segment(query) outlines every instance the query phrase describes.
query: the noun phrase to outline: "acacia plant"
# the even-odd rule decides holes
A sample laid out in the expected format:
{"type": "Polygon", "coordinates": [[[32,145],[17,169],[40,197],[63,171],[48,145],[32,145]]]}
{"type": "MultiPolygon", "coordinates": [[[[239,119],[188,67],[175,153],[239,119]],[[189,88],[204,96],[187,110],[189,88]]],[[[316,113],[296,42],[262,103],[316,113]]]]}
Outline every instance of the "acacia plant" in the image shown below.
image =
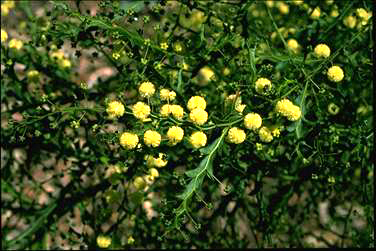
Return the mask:
{"type": "Polygon", "coordinates": [[[302,1],[245,1],[241,0],[201,1],[25,1],[1,1],[1,185],[2,247],[6,249],[79,249],[107,248],[116,249],[136,247],[150,248],[291,247],[371,247],[374,241],[373,168],[370,151],[373,147],[372,92],[372,42],[371,1],[302,1]]]}

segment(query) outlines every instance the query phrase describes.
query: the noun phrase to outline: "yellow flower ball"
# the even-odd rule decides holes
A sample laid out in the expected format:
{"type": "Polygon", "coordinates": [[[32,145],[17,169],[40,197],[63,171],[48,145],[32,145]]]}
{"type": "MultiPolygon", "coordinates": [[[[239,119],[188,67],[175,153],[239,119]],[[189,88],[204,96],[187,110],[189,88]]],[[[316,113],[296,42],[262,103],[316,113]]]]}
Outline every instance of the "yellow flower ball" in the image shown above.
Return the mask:
{"type": "Polygon", "coordinates": [[[366,25],[371,17],[372,15],[372,13],[371,12],[367,12],[366,10],[362,8],[358,8],[356,11],[357,16],[359,17],[361,21],[361,25],[366,25]]]}
{"type": "Polygon", "coordinates": [[[1,30],[1,41],[2,43],[6,41],[8,39],[8,35],[6,31],[2,29],[1,30]]]}
{"type": "Polygon", "coordinates": [[[259,131],[259,134],[260,140],[267,143],[272,141],[273,140],[273,136],[271,132],[267,127],[263,126],[259,131]]]}
{"type": "Polygon", "coordinates": [[[146,185],[146,184],[145,180],[141,177],[136,177],[133,182],[134,187],[138,190],[139,190],[143,189],[146,185]]]}
{"type": "Polygon", "coordinates": [[[271,89],[272,85],[270,80],[265,78],[259,78],[255,83],[256,92],[260,93],[258,94],[263,94],[265,90],[266,91],[267,91],[271,89]]]}
{"type": "Polygon", "coordinates": [[[147,81],[140,84],[142,85],[139,86],[139,90],[141,97],[147,98],[152,96],[155,92],[155,88],[153,84],[151,82],[147,81]]]}
{"type": "MultiPolygon", "coordinates": [[[[316,7],[313,11],[310,16],[311,19],[319,19],[321,14],[321,11],[319,7],[316,7]]],[[[309,12],[311,11],[310,9],[309,12]]]]}
{"type": "Polygon", "coordinates": [[[166,104],[162,106],[160,110],[160,112],[161,116],[166,117],[168,117],[171,112],[171,105],[167,104],[166,104]]]}
{"type": "Polygon", "coordinates": [[[51,59],[57,60],[59,61],[64,59],[64,52],[60,50],[58,51],[56,51],[52,52],[50,56],[53,58],[51,59]]]}
{"type": "Polygon", "coordinates": [[[293,39],[289,39],[287,42],[288,48],[292,50],[293,52],[297,53],[299,50],[299,45],[297,41],[298,40],[293,39]]]}
{"type": "Polygon", "coordinates": [[[209,67],[208,66],[204,66],[204,67],[200,69],[199,74],[199,78],[200,82],[199,84],[205,85],[209,83],[212,80],[214,80],[215,74],[213,70],[209,67]]]}
{"type": "Polygon", "coordinates": [[[281,14],[288,14],[289,12],[289,6],[286,4],[282,2],[279,2],[278,4],[278,8],[281,14]]]}
{"type": "Polygon", "coordinates": [[[159,173],[157,169],[155,168],[150,168],[149,170],[149,174],[153,177],[158,177],[159,175],[159,173]]]}
{"type": "Polygon", "coordinates": [[[164,88],[160,90],[160,99],[163,100],[168,100],[169,98],[169,91],[170,93],[169,89],[166,89],[164,88]]]}
{"type": "Polygon", "coordinates": [[[23,46],[23,42],[17,39],[14,38],[10,40],[8,45],[9,45],[10,48],[15,48],[13,49],[20,50],[23,46]]]}
{"type": "Polygon", "coordinates": [[[344,77],[344,73],[342,69],[338,66],[333,66],[328,69],[327,75],[330,81],[336,82],[340,82],[344,77]]]}
{"type": "Polygon", "coordinates": [[[350,15],[351,16],[347,16],[343,21],[344,25],[347,27],[352,29],[353,28],[356,26],[357,21],[355,17],[350,15]]]}
{"type": "Polygon", "coordinates": [[[192,122],[198,125],[202,125],[207,121],[208,117],[208,113],[204,110],[200,108],[195,108],[197,109],[192,110],[189,116],[192,122]]]}
{"type": "Polygon", "coordinates": [[[318,44],[314,49],[314,53],[316,57],[321,57],[326,58],[330,56],[330,48],[325,44],[318,44]]]}
{"type": "Polygon", "coordinates": [[[101,235],[97,237],[96,242],[97,240],[97,245],[101,248],[108,248],[111,244],[112,241],[110,237],[106,236],[103,236],[101,235]]]}
{"type": "Polygon", "coordinates": [[[201,109],[205,110],[206,106],[206,102],[204,98],[200,96],[192,96],[188,101],[187,106],[188,110],[192,111],[193,110],[197,108],[201,108],[201,109]]]}
{"type": "Polygon", "coordinates": [[[179,105],[171,105],[170,108],[171,112],[174,117],[175,118],[180,120],[182,119],[184,115],[184,111],[183,107],[182,107],[179,105]]]}
{"type": "Polygon", "coordinates": [[[137,102],[136,104],[132,106],[132,111],[134,116],[139,119],[143,120],[147,118],[150,114],[151,110],[150,106],[142,102],[137,102]]]}
{"type": "Polygon", "coordinates": [[[66,59],[61,59],[63,60],[59,60],[59,66],[63,68],[69,68],[71,67],[71,63],[70,60],[66,59]]]}
{"type": "Polygon", "coordinates": [[[283,116],[287,117],[287,119],[291,121],[295,121],[299,119],[301,115],[301,111],[299,107],[294,105],[291,101],[285,98],[277,102],[276,107],[276,111],[282,115],[283,116]]]}
{"type": "Polygon", "coordinates": [[[154,167],[154,166],[159,168],[163,167],[167,165],[168,161],[166,157],[166,154],[162,153],[159,153],[158,158],[155,158],[151,155],[146,155],[145,158],[146,162],[148,167],[154,167]]]}
{"type": "Polygon", "coordinates": [[[246,138],[246,134],[243,130],[236,127],[234,127],[229,130],[227,135],[227,139],[230,143],[239,144],[243,142],[246,138]]]}
{"type": "Polygon", "coordinates": [[[200,148],[205,146],[207,142],[207,138],[206,134],[200,131],[199,131],[192,133],[192,134],[189,139],[189,140],[191,144],[194,148],[200,148]]]}
{"type": "Polygon", "coordinates": [[[107,108],[106,111],[109,115],[110,118],[119,117],[123,116],[123,115],[125,111],[124,105],[121,102],[117,101],[113,101],[109,103],[107,108]]]}
{"type": "Polygon", "coordinates": [[[170,127],[167,133],[167,136],[171,145],[175,145],[180,142],[183,138],[184,134],[184,130],[180,127],[176,126],[171,126],[173,127],[170,127]]]}
{"type": "Polygon", "coordinates": [[[144,142],[147,146],[152,147],[158,147],[160,145],[161,139],[161,135],[156,131],[151,130],[147,130],[144,134],[144,142]]]}
{"type": "Polygon", "coordinates": [[[247,129],[256,130],[261,127],[262,123],[262,119],[260,115],[256,113],[248,113],[244,118],[244,124],[247,129]]]}
{"type": "Polygon", "coordinates": [[[129,150],[132,149],[136,148],[137,144],[139,143],[139,139],[137,135],[132,133],[124,132],[120,137],[120,145],[121,145],[125,148],[129,150]]]}

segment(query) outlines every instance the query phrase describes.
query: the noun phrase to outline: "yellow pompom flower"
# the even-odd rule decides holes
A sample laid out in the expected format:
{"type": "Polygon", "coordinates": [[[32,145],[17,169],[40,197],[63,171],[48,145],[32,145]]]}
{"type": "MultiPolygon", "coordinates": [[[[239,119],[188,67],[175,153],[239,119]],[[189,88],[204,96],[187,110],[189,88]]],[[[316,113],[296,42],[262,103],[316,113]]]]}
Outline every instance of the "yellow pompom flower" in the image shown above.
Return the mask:
{"type": "Polygon", "coordinates": [[[124,105],[121,102],[117,101],[113,101],[109,103],[107,108],[106,111],[109,115],[110,118],[119,117],[123,116],[123,115],[125,111],[124,105]]]}
{"type": "Polygon", "coordinates": [[[193,122],[198,125],[202,125],[207,121],[208,117],[208,113],[204,110],[200,108],[195,108],[197,109],[192,110],[189,116],[192,122],[193,122]]]}
{"type": "Polygon", "coordinates": [[[134,187],[138,190],[140,190],[144,188],[145,188],[146,184],[145,180],[141,177],[136,177],[133,182],[134,187]]]}
{"type": "Polygon", "coordinates": [[[184,134],[184,130],[180,127],[176,126],[171,126],[173,127],[170,127],[167,133],[167,136],[171,145],[175,145],[180,142],[183,138],[184,134]]]}
{"type": "Polygon", "coordinates": [[[155,158],[151,155],[146,155],[145,158],[146,162],[148,167],[154,167],[154,166],[159,168],[163,167],[167,165],[168,161],[166,157],[166,154],[162,153],[159,153],[158,158],[155,158]]]}
{"type": "Polygon", "coordinates": [[[351,16],[347,16],[343,21],[344,25],[347,27],[352,29],[353,28],[356,26],[357,21],[355,17],[350,15],[351,16]]]}
{"type": "Polygon", "coordinates": [[[288,48],[292,50],[295,54],[296,53],[299,51],[299,45],[297,41],[298,40],[293,39],[289,39],[287,42],[288,48]]]}
{"type": "Polygon", "coordinates": [[[229,130],[227,135],[227,139],[230,143],[239,144],[243,142],[246,138],[246,134],[243,130],[236,127],[234,127],[229,130]]]}
{"type": "Polygon", "coordinates": [[[201,108],[201,109],[205,110],[206,106],[206,102],[204,98],[200,96],[192,96],[188,101],[187,106],[188,110],[192,111],[193,110],[197,108],[201,108]]]}
{"type": "Polygon", "coordinates": [[[173,91],[171,91],[168,89],[163,88],[163,89],[160,90],[160,99],[163,100],[171,101],[175,99],[176,95],[177,94],[173,91]]]}
{"type": "Polygon", "coordinates": [[[327,75],[330,81],[336,82],[340,82],[344,77],[344,73],[342,69],[338,66],[333,66],[328,69],[327,75]]]}
{"type": "Polygon", "coordinates": [[[13,49],[20,50],[23,46],[23,42],[20,40],[14,38],[10,40],[8,45],[9,45],[10,48],[15,48],[13,49]]]}
{"type": "Polygon", "coordinates": [[[71,63],[70,60],[66,59],[63,59],[58,61],[60,67],[65,68],[69,68],[71,67],[71,63]]]}
{"type": "Polygon", "coordinates": [[[153,177],[158,177],[159,175],[159,173],[157,169],[155,168],[150,168],[149,170],[149,174],[153,177]]]}
{"type": "Polygon", "coordinates": [[[155,92],[155,88],[153,84],[151,82],[147,81],[140,84],[142,85],[139,86],[139,90],[141,97],[148,98],[146,97],[151,97],[155,92]]]}
{"type": "Polygon", "coordinates": [[[265,92],[263,91],[267,91],[271,89],[272,85],[270,80],[266,78],[259,78],[255,83],[256,92],[260,93],[258,94],[262,94],[265,92]]]}
{"type": "Polygon", "coordinates": [[[182,107],[179,105],[171,105],[170,108],[171,112],[174,117],[175,118],[180,120],[182,119],[184,115],[184,111],[183,107],[182,107]]]}
{"type": "Polygon", "coordinates": [[[318,44],[314,49],[314,53],[316,57],[321,57],[326,58],[330,56],[330,50],[329,46],[328,46],[325,44],[318,44]]]}
{"type": "Polygon", "coordinates": [[[261,127],[262,123],[262,119],[260,115],[256,113],[248,113],[244,118],[244,124],[247,129],[256,130],[261,127]]]}
{"type": "Polygon", "coordinates": [[[139,139],[137,135],[132,133],[124,132],[120,137],[119,142],[120,140],[120,145],[121,145],[125,148],[129,150],[132,149],[136,148],[137,144],[139,143],[139,139]]]}
{"type": "Polygon", "coordinates": [[[189,140],[191,144],[194,148],[200,148],[205,146],[207,142],[207,138],[206,134],[200,131],[199,131],[192,133],[192,134],[189,139],[189,140]]]}
{"type": "MultiPolygon", "coordinates": [[[[319,19],[321,14],[321,11],[319,7],[316,7],[313,11],[310,16],[311,19],[319,19]]],[[[310,13],[310,10],[309,11],[310,13]]]]}
{"type": "Polygon", "coordinates": [[[262,142],[266,142],[267,143],[272,141],[273,140],[273,136],[271,132],[267,127],[263,126],[259,131],[259,135],[260,139],[262,142]]]}
{"type": "Polygon", "coordinates": [[[1,41],[2,43],[6,41],[8,39],[8,35],[6,31],[2,29],[1,30],[1,41]]]}
{"type": "Polygon", "coordinates": [[[291,101],[285,98],[277,102],[276,107],[276,111],[282,115],[283,116],[287,117],[287,119],[291,121],[295,121],[299,119],[301,115],[301,111],[299,107],[294,105],[291,101]]]}
{"type": "Polygon", "coordinates": [[[139,119],[144,120],[150,115],[151,109],[148,105],[142,102],[137,102],[136,104],[132,106],[132,111],[134,116],[139,119]]]}
{"type": "Polygon", "coordinates": [[[112,241],[110,237],[101,235],[97,237],[96,242],[97,240],[97,245],[101,248],[108,248],[111,244],[112,241]]]}
{"type": "Polygon", "coordinates": [[[161,135],[156,131],[151,130],[147,130],[144,134],[144,142],[147,146],[152,147],[158,147],[160,145],[161,139],[161,135]]]}
{"type": "Polygon", "coordinates": [[[371,18],[372,14],[373,13],[368,13],[365,9],[361,8],[358,8],[356,11],[357,16],[359,17],[361,21],[361,25],[365,25],[367,24],[369,19],[371,18]]]}
{"type": "Polygon", "coordinates": [[[160,110],[160,112],[161,116],[166,117],[168,117],[171,112],[171,105],[167,104],[166,104],[162,106],[160,110]]]}
{"type": "Polygon", "coordinates": [[[278,8],[281,14],[288,14],[289,12],[289,6],[286,4],[282,2],[279,2],[278,4],[278,8]]]}
{"type": "Polygon", "coordinates": [[[214,79],[214,75],[215,75],[214,71],[209,67],[208,66],[204,66],[204,67],[200,69],[199,74],[201,84],[206,84],[210,81],[214,79]]]}

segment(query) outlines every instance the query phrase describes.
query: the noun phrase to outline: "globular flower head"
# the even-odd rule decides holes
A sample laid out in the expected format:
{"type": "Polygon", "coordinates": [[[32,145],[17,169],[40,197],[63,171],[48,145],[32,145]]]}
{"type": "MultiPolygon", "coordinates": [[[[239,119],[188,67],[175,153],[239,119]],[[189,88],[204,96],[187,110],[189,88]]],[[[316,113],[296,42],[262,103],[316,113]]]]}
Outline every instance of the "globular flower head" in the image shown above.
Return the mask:
{"type": "Polygon", "coordinates": [[[174,118],[181,120],[182,119],[184,115],[184,111],[183,107],[182,107],[179,105],[171,105],[170,108],[172,114],[174,118]]]}
{"type": "Polygon", "coordinates": [[[132,133],[124,132],[120,137],[120,144],[125,148],[130,150],[136,148],[137,145],[139,141],[139,139],[137,135],[132,133]]]}
{"type": "Polygon", "coordinates": [[[123,116],[123,115],[125,111],[124,105],[121,102],[117,101],[113,101],[109,103],[107,108],[106,111],[109,115],[110,118],[119,117],[123,116]]]}
{"type": "Polygon", "coordinates": [[[166,117],[168,117],[171,112],[171,105],[167,104],[166,104],[162,106],[160,110],[160,112],[161,116],[166,117]]]}
{"type": "Polygon", "coordinates": [[[145,157],[146,163],[149,168],[152,167],[156,167],[160,168],[166,166],[168,162],[167,157],[166,159],[166,154],[162,153],[159,153],[158,158],[156,158],[151,155],[146,155],[145,157]]]}
{"type": "Polygon", "coordinates": [[[288,14],[289,12],[289,6],[286,4],[282,2],[279,2],[278,4],[278,8],[281,14],[288,14]]]}
{"type": "Polygon", "coordinates": [[[261,127],[262,123],[262,119],[260,115],[256,113],[248,113],[244,118],[244,124],[247,129],[256,130],[261,127]]]}
{"type": "Polygon", "coordinates": [[[2,43],[6,41],[8,39],[8,35],[6,31],[2,29],[1,30],[1,41],[2,43]]]}
{"type": "Polygon", "coordinates": [[[318,44],[314,49],[314,53],[316,57],[321,57],[326,58],[330,56],[330,48],[325,44],[318,44]]]}
{"type": "Polygon", "coordinates": [[[144,134],[144,142],[147,146],[152,147],[158,147],[160,145],[161,139],[161,135],[156,131],[151,130],[147,130],[144,134]]]}
{"type": "Polygon", "coordinates": [[[145,98],[150,97],[155,93],[155,88],[153,84],[151,82],[147,81],[142,83],[141,84],[139,87],[139,92],[141,96],[145,98]]]}
{"type": "Polygon", "coordinates": [[[180,142],[183,138],[184,134],[184,130],[180,127],[176,126],[171,126],[173,127],[170,127],[167,133],[167,136],[171,145],[175,145],[180,142]]]}
{"type": "MultiPolygon", "coordinates": [[[[310,16],[311,19],[319,19],[321,14],[321,11],[319,7],[316,7],[313,11],[310,16]]],[[[311,11],[310,9],[309,12],[311,11]]]]}
{"type": "Polygon", "coordinates": [[[197,108],[201,108],[201,109],[205,110],[206,106],[206,102],[204,98],[200,96],[192,96],[188,101],[187,106],[188,110],[192,111],[193,110],[197,108]]]}
{"type": "Polygon", "coordinates": [[[215,75],[214,71],[208,66],[204,66],[204,67],[200,69],[199,73],[200,81],[201,79],[200,83],[203,85],[206,85],[208,83],[212,80],[214,79],[215,75]]]}
{"type": "Polygon", "coordinates": [[[262,94],[266,91],[270,90],[272,86],[271,81],[269,79],[263,78],[259,78],[255,83],[256,92],[260,93],[258,94],[262,94]]]}
{"type": "Polygon", "coordinates": [[[356,26],[357,22],[356,18],[354,16],[350,15],[343,19],[343,22],[345,26],[352,29],[353,28],[356,26]]]}
{"type": "Polygon", "coordinates": [[[273,137],[272,132],[266,127],[264,126],[260,128],[259,133],[260,140],[267,143],[272,141],[273,139],[273,137]]]}
{"type": "Polygon", "coordinates": [[[192,134],[189,139],[189,140],[191,144],[194,148],[200,148],[206,145],[207,141],[207,137],[206,134],[200,131],[199,131],[192,133],[192,134]]]}
{"type": "Polygon", "coordinates": [[[362,8],[358,8],[357,10],[356,8],[356,13],[358,17],[359,17],[361,21],[361,25],[365,25],[367,24],[369,19],[370,19],[372,15],[371,11],[370,13],[366,11],[366,10],[362,8]]]}
{"type": "Polygon", "coordinates": [[[301,115],[301,112],[300,107],[296,106],[289,100],[285,98],[277,102],[276,107],[276,111],[282,115],[283,116],[287,117],[287,119],[291,121],[295,121],[299,119],[301,115]]]}
{"type": "Polygon", "coordinates": [[[295,53],[297,53],[299,50],[299,46],[300,48],[299,44],[296,39],[289,39],[287,42],[287,44],[289,48],[290,49],[295,53]]]}
{"type": "Polygon", "coordinates": [[[164,88],[160,90],[160,99],[162,100],[171,101],[175,99],[176,97],[176,93],[174,91],[170,91],[169,89],[164,88]]]}
{"type": "Polygon", "coordinates": [[[344,73],[342,69],[338,66],[333,66],[328,69],[327,75],[330,81],[336,82],[340,82],[344,77],[344,73]]]}
{"type": "Polygon", "coordinates": [[[229,129],[227,136],[227,140],[231,143],[238,144],[243,143],[246,138],[246,134],[243,130],[236,127],[231,127],[233,128],[229,129]]]}
{"type": "Polygon", "coordinates": [[[150,168],[149,170],[149,174],[153,177],[158,177],[159,175],[159,173],[157,169],[155,168],[150,168]]]}
{"type": "Polygon", "coordinates": [[[208,113],[204,110],[200,108],[195,108],[197,109],[193,109],[189,115],[191,121],[196,124],[198,125],[202,125],[207,121],[208,117],[208,113]]]}
{"type": "Polygon", "coordinates": [[[139,119],[144,120],[150,115],[151,109],[148,105],[142,102],[137,102],[136,104],[132,106],[132,111],[134,116],[139,119]]]}
{"type": "Polygon", "coordinates": [[[111,245],[112,239],[111,241],[111,237],[107,236],[99,235],[96,240],[97,241],[97,245],[101,248],[107,248],[111,245]]]}
{"type": "Polygon", "coordinates": [[[23,42],[20,40],[14,38],[10,40],[8,46],[9,44],[9,48],[13,48],[17,50],[20,50],[23,46],[23,42]]]}

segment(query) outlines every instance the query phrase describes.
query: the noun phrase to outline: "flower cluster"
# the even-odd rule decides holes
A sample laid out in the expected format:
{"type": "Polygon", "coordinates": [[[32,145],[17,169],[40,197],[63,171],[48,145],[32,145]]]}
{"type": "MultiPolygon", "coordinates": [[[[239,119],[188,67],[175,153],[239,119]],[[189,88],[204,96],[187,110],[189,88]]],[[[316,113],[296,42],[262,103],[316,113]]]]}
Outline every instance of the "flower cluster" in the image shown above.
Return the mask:
{"type": "Polygon", "coordinates": [[[287,119],[291,121],[295,121],[299,119],[301,115],[301,112],[300,107],[299,107],[295,105],[289,100],[285,98],[277,102],[276,107],[276,111],[282,115],[283,116],[287,117],[287,119]]]}
{"type": "Polygon", "coordinates": [[[342,69],[338,66],[333,66],[329,68],[327,74],[330,81],[336,82],[340,82],[344,77],[344,73],[342,69]]]}
{"type": "Polygon", "coordinates": [[[189,115],[190,120],[194,123],[198,125],[202,125],[206,122],[208,118],[208,114],[205,110],[206,106],[206,102],[204,98],[199,96],[194,96],[190,98],[187,104],[187,108],[191,111],[189,115]]]}
{"type": "Polygon", "coordinates": [[[266,78],[259,78],[255,83],[256,92],[260,94],[264,94],[262,93],[269,91],[271,89],[272,85],[270,80],[266,78]]]}
{"type": "Polygon", "coordinates": [[[120,117],[123,116],[123,115],[125,111],[124,105],[121,102],[117,101],[113,101],[109,103],[107,108],[106,111],[109,115],[110,118],[120,117]]]}

